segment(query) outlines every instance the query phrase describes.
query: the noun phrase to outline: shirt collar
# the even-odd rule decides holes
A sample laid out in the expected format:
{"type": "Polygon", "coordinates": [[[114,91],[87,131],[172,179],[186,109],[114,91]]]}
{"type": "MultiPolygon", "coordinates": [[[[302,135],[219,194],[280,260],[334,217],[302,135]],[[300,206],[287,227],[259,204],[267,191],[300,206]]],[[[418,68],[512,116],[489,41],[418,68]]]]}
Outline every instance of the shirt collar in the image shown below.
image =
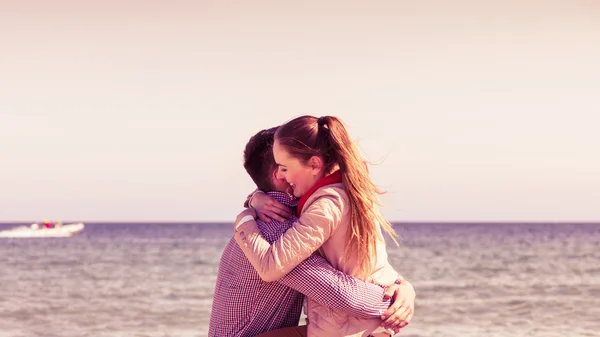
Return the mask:
{"type": "Polygon", "coordinates": [[[290,194],[283,192],[274,191],[266,193],[270,196],[274,198],[279,202],[289,207],[296,207],[298,204],[299,199],[290,194]]]}

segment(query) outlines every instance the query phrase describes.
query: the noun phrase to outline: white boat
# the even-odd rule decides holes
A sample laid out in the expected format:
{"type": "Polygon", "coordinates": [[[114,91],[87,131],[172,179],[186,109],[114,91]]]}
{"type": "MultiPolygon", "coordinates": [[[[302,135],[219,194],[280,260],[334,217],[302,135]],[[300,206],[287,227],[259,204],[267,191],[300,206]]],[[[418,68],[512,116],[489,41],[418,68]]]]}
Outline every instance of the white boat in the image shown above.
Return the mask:
{"type": "Polygon", "coordinates": [[[84,223],[74,223],[72,224],[62,225],[49,228],[46,228],[37,224],[33,224],[30,226],[21,226],[8,230],[0,231],[0,237],[5,238],[25,238],[58,237],[70,237],[80,232],[84,229],[84,223]]]}

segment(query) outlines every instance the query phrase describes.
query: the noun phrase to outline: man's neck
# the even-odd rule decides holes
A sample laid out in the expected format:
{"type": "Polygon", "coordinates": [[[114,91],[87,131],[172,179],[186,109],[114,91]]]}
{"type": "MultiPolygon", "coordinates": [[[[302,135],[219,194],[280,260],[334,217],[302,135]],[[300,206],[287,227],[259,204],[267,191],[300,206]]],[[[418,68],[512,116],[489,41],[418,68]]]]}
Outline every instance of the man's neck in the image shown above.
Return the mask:
{"type": "Polygon", "coordinates": [[[279,202],[291,208],[295,208],[298,204],[299,199],[290,194],[289,194],[285,192],[274,191],[270,191],[272,192],[267,192],[268,195],[274,198],[279,202]]]}

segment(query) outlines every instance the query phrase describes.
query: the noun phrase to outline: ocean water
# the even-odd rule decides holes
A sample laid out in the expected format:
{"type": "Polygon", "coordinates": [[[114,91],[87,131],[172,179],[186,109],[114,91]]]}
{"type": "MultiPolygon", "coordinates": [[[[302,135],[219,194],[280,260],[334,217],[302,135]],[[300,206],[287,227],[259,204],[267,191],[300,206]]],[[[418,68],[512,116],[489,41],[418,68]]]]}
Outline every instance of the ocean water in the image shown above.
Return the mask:
{"type": "MultiPolygon", "coordinates": [[[[219,258],[232,233],[232,223],[110,224],[88,223],[84,232],[71,238],[19,239],[0,239],[0,336],[206,336],[219,258]]],[[[540,336],[549,337],[600,336],[600,224],[455,224],[398,224],[394,226],[402,238],[400,247],[390,246],[388,251],[392,265],[414,284],[417,292],[416,311],[412,323],[398,335],[411,337],[540,336]]],[[[19,224],[0,224],[1,231],[19,224]]]]}

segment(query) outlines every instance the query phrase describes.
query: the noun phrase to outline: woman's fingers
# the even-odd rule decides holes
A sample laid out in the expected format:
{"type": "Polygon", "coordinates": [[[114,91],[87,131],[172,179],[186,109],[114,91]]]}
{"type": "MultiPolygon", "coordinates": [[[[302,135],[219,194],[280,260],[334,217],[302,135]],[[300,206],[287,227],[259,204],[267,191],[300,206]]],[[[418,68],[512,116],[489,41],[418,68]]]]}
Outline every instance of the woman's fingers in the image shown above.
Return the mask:
{"type": "Polygon", "coordinates": [[[268,214],[270,218],[276,221],[280,222],[284,222],[286,219],[283,217],[272,211],[269,211],[268,214]]]}
{"type": "Polygon", "coordinates": [[[268,216],[260,212],[257,212],[257,215],[259,219],[266,223],[270,222],[271,220],[268,216]]]}
{"type": "Polygon", "coordinates": [[[282,217],[287,219],[287,218],[291,217],[292,214],[288,206],[282,204],[276,201],[272,201],[274,202],[269,205],[269,210],[270,210],[275,213],[282,217]]]}
{"type": "Polygon", "coordinates": [[[268,223],[274,220],[281,222],[283,222],[287,219],[270,210],[266,208],[261,211],[257,211],[258,218],[267,223],[268,223]]]}
{"type": "Polygon", "coordinates": [[[291,212],[289,210],[287,206],[278,203],[276,201],[265,204],[261,211],[257,209],[258,213],[262,214],[270,218],[267,220],[265,220],[261,217],[262,221],[270,222],[272,219],[280,222],[284,221],[291,216],[291,212]]]}
{"type": "Polygon", "coordinates": [[[255,209],[259,214],[259,218],[264,221],[270,222],[272,218],[273,219],[279,221],[284,221],[292,216],[293,214],[289,207],[283,204],[278,201],[273,197],[267,194],[263,193],[256,192],[252,198],[249,206],[255,209]],[[271,219],[266,219],[265,216],[269,218],[271,219]]]}
{"type": "Polygon", "coordinates": [[[274,220],[282,222],[290,218],[293,214],[289,207],[283,204],[278,201],[273,197],[267,194],[258,192],[254,194],[251,200],[250,207],[255,209],[257,213],[259,219],[265,222],[270,222],[274,220]]]}

